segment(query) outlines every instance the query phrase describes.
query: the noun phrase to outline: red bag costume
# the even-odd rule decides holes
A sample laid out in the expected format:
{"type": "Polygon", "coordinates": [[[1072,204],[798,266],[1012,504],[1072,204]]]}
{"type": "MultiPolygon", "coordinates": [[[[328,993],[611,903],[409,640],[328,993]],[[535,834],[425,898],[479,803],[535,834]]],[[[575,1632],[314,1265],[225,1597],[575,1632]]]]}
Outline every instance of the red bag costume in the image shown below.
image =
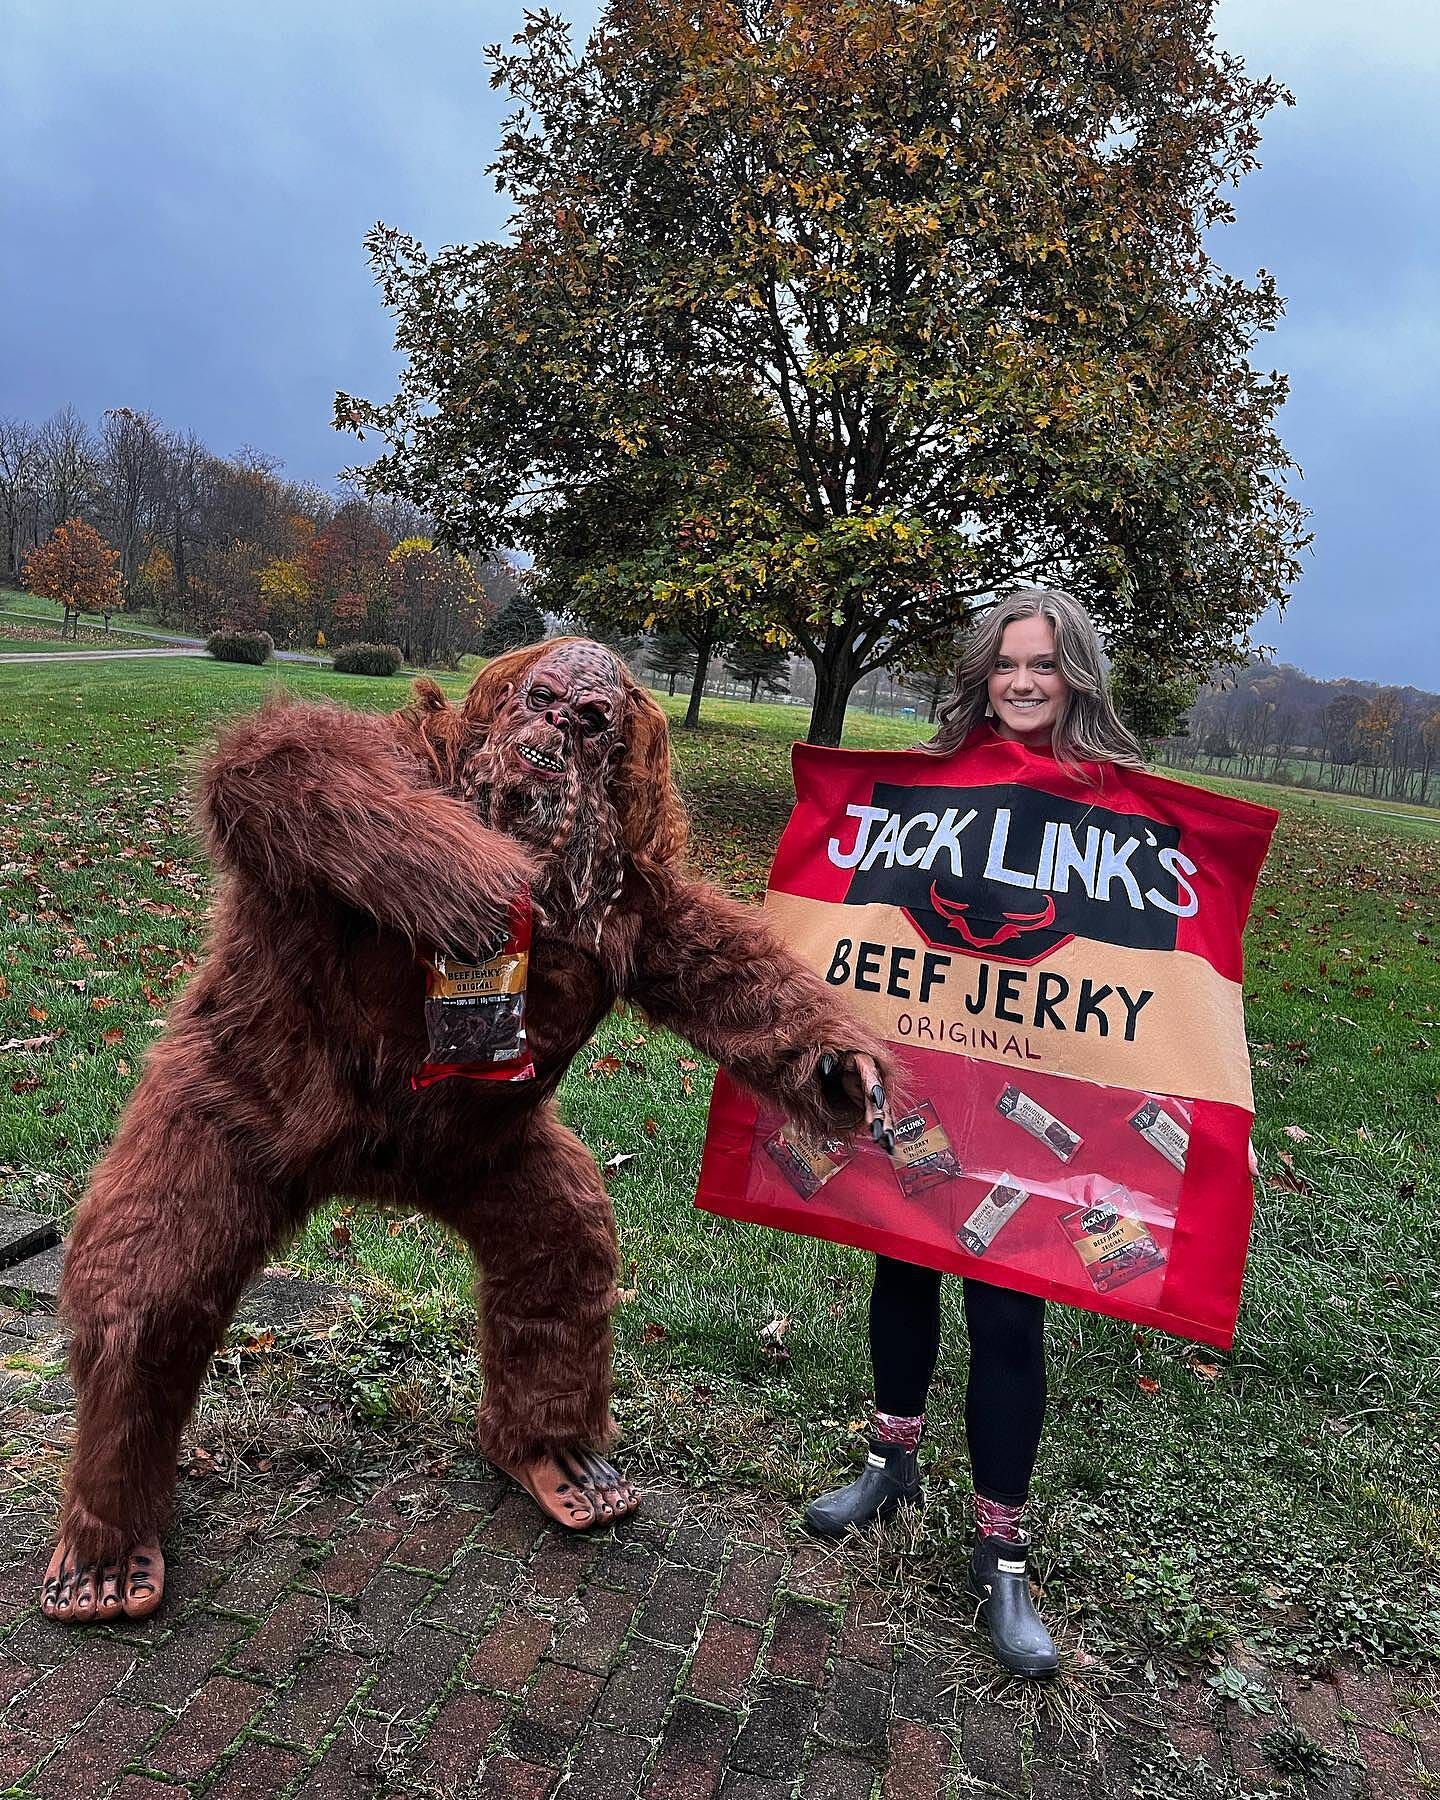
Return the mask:
{"type": "Polygon", "coordinates": [[[893,1156],[874,1144],[810,1139],[720,1075],[714,1092],[697,1204],[711,1212],[832,1240],[1154,1326],[1224,1348],[1233,1337],[1254,1200],[1246,1161],[1253,1106],[1242,1003],[1241,933],[1277,816],[1273,810],[1109,763],[1068,767],[981,728],[952,756],[794,748],[797,802],[772,868],[766,911],[792,947],[897,1049],[906,1070],[893,1156]]]}

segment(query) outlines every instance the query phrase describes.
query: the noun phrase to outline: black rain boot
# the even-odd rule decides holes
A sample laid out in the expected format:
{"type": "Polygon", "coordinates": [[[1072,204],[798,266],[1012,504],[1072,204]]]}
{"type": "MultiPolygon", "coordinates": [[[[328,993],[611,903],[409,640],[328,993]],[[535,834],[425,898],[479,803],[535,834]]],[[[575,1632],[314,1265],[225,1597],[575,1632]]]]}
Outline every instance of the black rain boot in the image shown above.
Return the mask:
{"type": "Polygon", "coordinates": [[[997,1659],[1011,1673],[1025,1677],[1049,1676],[1059,1667],[1056,1648],[1033,1603],[1028,1576],[1028,1540],[1019,1544],[995,1537],[977,1536],[970,1559],[967,1585],[972,1595],[981,1603],[981,1613],[997,1659]]]}
{"type": "Polygon", "coordinates": [[[805,1524],[813,1531],[824,1536],[840,1536],[851,1526],[862,1527],[877,1519],[888,1520],[900,1506],[918,1502],[922,1491],[916,1451],[907,1451],[903,1446],[872,1439],[866,1465],[854,1481],[811,1502],[804,1511],[805,1524]]]}

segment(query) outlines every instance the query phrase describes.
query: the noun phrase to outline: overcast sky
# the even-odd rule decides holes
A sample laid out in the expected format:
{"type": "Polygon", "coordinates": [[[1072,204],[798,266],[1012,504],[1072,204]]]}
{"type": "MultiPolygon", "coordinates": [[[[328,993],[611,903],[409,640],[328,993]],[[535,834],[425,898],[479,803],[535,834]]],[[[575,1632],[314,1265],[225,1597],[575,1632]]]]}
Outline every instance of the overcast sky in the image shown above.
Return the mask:
{"type": "MultiPolygon", "coordinates": [[[[328,426],[336,388],[379,399],[393,393],[397,364],[360,243],[377,218],[437,245],[495,235],[504,215],[485,173],[503,108],[486,81],[482,47],[519,27],[521,7],[479,0],[262,0],[229,9],[158,0],[0,0],[0,309],[0,411],[38,421],[68,401],[91,418],[118,404],[149,410],[227,454],[247,443],[284,459],[288,473],[328,485],[357,449],[328,426]]],[[[1221,41],[1293,87],[1298,105],[1270,116],[1260,170],[1238,192],[1239,220],[1216,247],[1234,273],[1271,269],[1288,301],[1287,318],[1256,359],[1290,371],[1293,393],[1281,427],[1306,476],[1297,491],[1312,510],[1316,542],[1285,620],[1265,619],[1256,636],[1311,672],[1440,687],[1440,639],[1424,522],[1440,505],[1435,416],[1440,400],[1439,16],[1429,0],[1220,0],[1221,41]]],[[[561,6],[587,24],[593,7],[561,6]]]]}

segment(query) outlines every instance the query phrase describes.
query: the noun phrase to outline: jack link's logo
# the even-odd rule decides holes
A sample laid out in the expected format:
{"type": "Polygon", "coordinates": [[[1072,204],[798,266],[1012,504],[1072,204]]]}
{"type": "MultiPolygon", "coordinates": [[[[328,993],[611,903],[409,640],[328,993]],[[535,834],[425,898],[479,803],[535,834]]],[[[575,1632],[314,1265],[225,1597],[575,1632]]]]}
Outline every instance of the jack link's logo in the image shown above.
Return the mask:
{"type": "Polygon", "coordinates": [[[827,842],[830,863],[853,872],[844,903],[898,905],[929,945],[1016,963],[1036,963],[1075,935],[1134,948],[1174,949],[1177,921],[1197,912],[1196,864],[1180,850],[1179,828],[1012,784],[963,790],[876,785],[869,805],[849,805],[842,829],[827,842]]]}

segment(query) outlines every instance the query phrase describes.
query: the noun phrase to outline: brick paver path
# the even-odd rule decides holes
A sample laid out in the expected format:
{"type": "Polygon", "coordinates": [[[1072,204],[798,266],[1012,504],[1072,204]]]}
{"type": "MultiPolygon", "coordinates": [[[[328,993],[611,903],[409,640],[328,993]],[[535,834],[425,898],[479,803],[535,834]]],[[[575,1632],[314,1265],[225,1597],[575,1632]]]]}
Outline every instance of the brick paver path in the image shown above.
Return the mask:
{"type": "Polygon", "coordinates": [[[1359,1674],[1276,1695],[1274,1713],[1249,1719],[1194,1680],[1146,1698],[1072,1678],[1040,1692],[993,1680],[972,1642],[940,1644],[890,1621],[886,1595],[867,1586],[863,1549],[837,1552],[803,1538],[786,1512],[752,1501],[691,1497],[667,1485],[648,1492],[643,1515],[613,1533],[578,1538],[547,1527],[529,1501],[477,1460],[407,1468],[401,1449],[341,1494],[319,1480],[188,1452],[165,1606],[136,1628],[65,1631],[40,1618],[33,1596],[48,1553],[52,1486],[69,1427],[69,1388],[56,1367],[63,1348],[54,1319],[0,1309],[0,1791],[62,1799],[167,1800],[179,1790],[211,1799],[440,1795],[582,1800],[933,1800],[988,1795],[1053,1800],[1221,1800],[1244,1793],[1343,1800],[1427,1794],[1440,1752],[1433,1698],[1359,1674]],[[1316,1767],[1280,1773],[1257,1741],[1282,1726],[1301,1727],[1316,1767]]]}

